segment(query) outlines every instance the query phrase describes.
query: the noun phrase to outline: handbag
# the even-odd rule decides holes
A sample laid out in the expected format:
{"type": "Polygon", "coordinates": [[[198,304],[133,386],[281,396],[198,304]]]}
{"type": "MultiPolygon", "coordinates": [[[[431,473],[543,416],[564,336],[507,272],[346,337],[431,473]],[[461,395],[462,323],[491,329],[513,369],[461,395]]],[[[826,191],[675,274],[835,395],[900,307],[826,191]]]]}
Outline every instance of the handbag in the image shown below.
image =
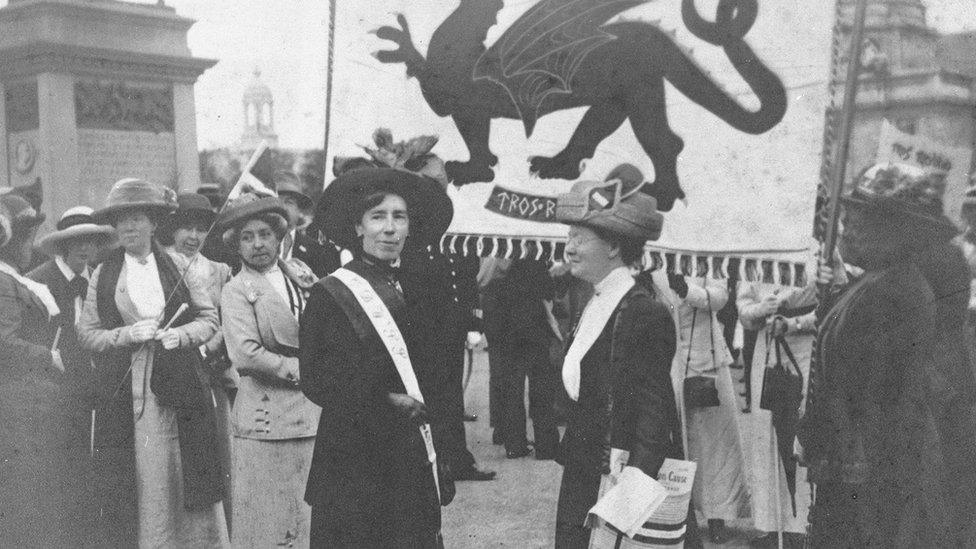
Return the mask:
{"type": "MultiPolygon", "coordinates": [[[[692,324],[689,339],[689,347],[686,362],[685,375],[682,388],[684,405],[687,408],[699,408],[716,407],[720,405],[715,377],[697,375],[688,377],[692,347],[694,343],[694,333],[698,309],[693,309],[692,324]]],[[[714,336],[711,321],[710,297],[706,289],[706,296],[709,306],[709,332],[711,343],[711,349],[713,365],[715,360],[714,336]]]]}
{"type": "Polygon", "coordinates": [[[769,364],[769,346],[767,342],[766,362],[767,366],[764,372],[760,403],[760,408],[773,412],[794,412],[798,410],[802,400],[803,376],[784,335],[772,337],[775,354],[775,362],[771,368],[769,364]],[[784,352],[792,366],[792,371],[788,370],[781,359],[784,352]]]}

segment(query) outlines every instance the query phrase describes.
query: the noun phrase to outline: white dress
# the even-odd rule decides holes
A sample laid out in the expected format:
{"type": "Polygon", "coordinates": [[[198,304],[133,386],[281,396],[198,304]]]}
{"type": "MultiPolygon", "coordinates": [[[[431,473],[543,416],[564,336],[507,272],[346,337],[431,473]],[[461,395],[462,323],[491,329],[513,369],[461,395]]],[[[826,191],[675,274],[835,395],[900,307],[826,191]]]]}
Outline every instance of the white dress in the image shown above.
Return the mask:
{"type": "MultiPolygon", "coordinates": [[[[766,327],[767,318],[757,310],[762,300],[775,292],[783,301],[785,307],[796,309],[816,304],[816,287],[790,288],[761,283],[740,283],[737,304],[741,322],[746,329],[760,329],[752,361],[751,382],[752,392],[751,413],[747,415],[746,448],[754,527],[765,532],[781,531],[805,534],[811,498],[806,467],[797,466],[795,499],[797,512],[794,518],[784,470],[777,447],[771,412],[760,408],[760,399],[768,348],[770,365],[775,361],[774,350],[767,345],[768,331],[766,327]],[[779,494],[776,493],[777,473],[779,477],[779,494]]],[[[788,324],[791,328],[785,339],[796,359],[804,378],[804,399],[806,394],[812,345],[815,337],[814,314],[809,313],[799,317],[803,328],[797,331],[793,319],[788,324]]],[[[788,359],[783,356],[784,365],[788,359]]]]}
{"type": "Polygon", "coordinates": [[[727,283],[709,278],[703,287],[701,278],[686,277],[689,293],[682,299],[669,287],[667,277],[661,270],[652,275],[659,299],[668,305],[675,323],[678,336],[677,349],[672,364],[671,376],[679,412],[683,409],[683,385],[685,377],[700,375],[714,378],[719,397],[719,406],[687,409],[681,416],[687,419],[685,434],[688,442],[687,457],[699,465],[692,494],[695,507],[709,519],[733,520],[748,515],[748,495],[743,448],[742,426],[739,417],[739,406],[729,366],[733,361],[723,337],[722,328],[715,315],[728,301],[727,283]]]}

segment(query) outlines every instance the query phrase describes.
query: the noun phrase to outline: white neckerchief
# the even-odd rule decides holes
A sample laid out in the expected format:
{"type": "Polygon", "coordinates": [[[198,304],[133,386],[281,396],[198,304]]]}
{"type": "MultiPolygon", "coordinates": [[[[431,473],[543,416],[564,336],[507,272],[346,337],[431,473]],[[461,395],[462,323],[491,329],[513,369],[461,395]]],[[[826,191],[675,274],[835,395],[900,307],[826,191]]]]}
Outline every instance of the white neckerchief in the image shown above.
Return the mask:
{"type": "MultiPolygon", "coordinates": [[[[73,280],[75,276],[80,276],[86,280],[90,280],[90,269],[86,266],[81,273],[76,274],[62,257],[59,255],[54,258],[55,263],[65,278],[69,283],[73,280]]],[[[83,299],[79,296],[74,297],[74,324],[77,325],[80,320],[81,312],[83,304],[83,299]]]]}
{"type": "Polygon", "coordinates": [[[150,253],[143,261],[128,253],[124,253],[124,257],[126,269],[126,286],[130,298],[139,314],[141,319],[159,319],[162,315],[165,305],[165,297],[154,254],[150,253]]]}
{"type": "Polygon", "coordinates": [[[602,280],[594,286],[594,293],[584,309],[574,335],[572,343],[566,353],[562,369],[563,383],[570,397],[578,401],[580,385],[580,365],[582,359],[600,335],[620,301],[636,283],[628,267],[621,266],[613,270],[602,280]]]}
{"type": "Polygon", "coordinates": [[[24,286],[40,300],[46,309],[50,317],[54,317],[61,312],[54,298],[49,289],[46,285],[30,279],[19,274],[15,268],[0,260],[0,271],[8,274],[24,286]]]}
{"type": "Polygon", "coordinates": [[[267,270],[261,273],[286,305],[288,305],[293,315],[298,319],[304,306],[304,299],[300,290],[295,282],[291,280],[277,262],[267,270]]]}

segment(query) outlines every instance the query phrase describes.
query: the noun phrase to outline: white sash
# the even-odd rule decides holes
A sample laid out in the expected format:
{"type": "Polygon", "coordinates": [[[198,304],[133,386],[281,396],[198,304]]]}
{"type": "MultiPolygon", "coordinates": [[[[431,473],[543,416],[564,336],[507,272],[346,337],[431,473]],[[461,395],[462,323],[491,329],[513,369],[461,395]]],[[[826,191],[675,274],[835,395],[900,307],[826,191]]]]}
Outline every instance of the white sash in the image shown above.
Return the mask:
{"type": "MultiPolygon", "coordinates": [[[[407,394],[421,403],[425,403],[415,373],[412,367],[404,339],[389,310],[370,283],[359,275],[345,268],[340,268],[331,274],[349,288],[359,304],[366,313],[393,361],[407,394]]],[[[439,484],[435,450],[430,425],[425,423],[419,427],[432,468],[435,483],[438,490],[438,498],[440,501],[439,484]]]]}

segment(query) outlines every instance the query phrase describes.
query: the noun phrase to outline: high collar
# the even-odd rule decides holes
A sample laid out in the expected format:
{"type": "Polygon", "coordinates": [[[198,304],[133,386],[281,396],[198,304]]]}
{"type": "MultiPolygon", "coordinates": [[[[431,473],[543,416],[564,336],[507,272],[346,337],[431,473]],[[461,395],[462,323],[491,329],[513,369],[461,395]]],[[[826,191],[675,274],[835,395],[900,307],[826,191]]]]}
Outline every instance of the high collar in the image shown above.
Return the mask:
{"type": "Polygon", "coordinates": [[[362,262],[384,273],[394,275],[398,274],[401,263],[400,257],[392,262],[382,260],[370,254],[362,252],[360,258],[362,262]]]}
{"type": "Polygon", "coordinates": [[[594,285],[594,295],[600,295],[615,288],[621,288],[626,287],[628,289],[632,286],[633,278],[628,267],[622,266],[614,269],[609,273],[599,282],[594,285]]]}

